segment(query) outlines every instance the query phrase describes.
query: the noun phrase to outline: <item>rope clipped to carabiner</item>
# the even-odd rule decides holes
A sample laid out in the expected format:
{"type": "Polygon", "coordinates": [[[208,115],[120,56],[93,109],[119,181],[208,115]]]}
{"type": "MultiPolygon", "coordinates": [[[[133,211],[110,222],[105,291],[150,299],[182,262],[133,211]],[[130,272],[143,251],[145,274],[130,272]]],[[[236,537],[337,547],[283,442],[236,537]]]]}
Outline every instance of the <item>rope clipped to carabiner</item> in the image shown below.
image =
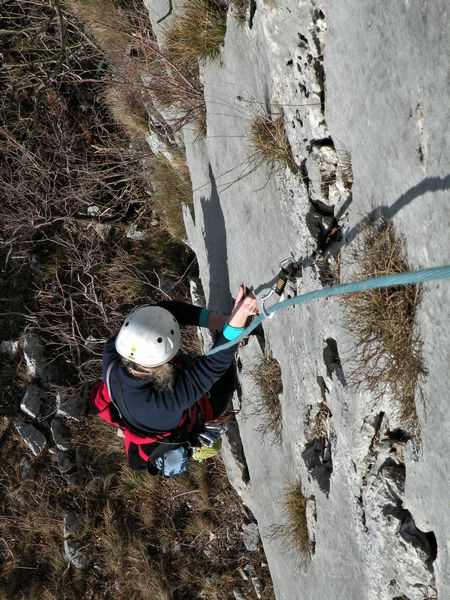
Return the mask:
{"type": "MultiPolygon", "coordinates": [[[[441,266],[401,273],[386,275],[350,283],[317,290],[281,301],[267,309],[264,308],[259,316],[252,320],[251,324],[236,338],[231,341],[211,349],[204,355],[209,356],[234,345],[247,336],[263,321],[267,318],[271,318],[275,313],[286,308],[304,303],[313,300],[352,293],[387,287],[392,287],[409,284],[419,284],[428,281],[450,279],[450,265],[441,266]]],[[[265,300],[269,297],[266,293],[265,300]]]]}

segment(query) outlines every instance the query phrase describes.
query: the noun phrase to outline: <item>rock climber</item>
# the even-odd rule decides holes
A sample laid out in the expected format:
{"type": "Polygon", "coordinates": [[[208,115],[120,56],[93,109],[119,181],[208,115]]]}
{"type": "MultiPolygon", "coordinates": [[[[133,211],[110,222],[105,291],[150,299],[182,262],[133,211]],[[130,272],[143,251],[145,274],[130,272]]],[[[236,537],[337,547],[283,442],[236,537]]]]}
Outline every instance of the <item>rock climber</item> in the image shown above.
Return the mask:
{"type": "Polygon", "coordinates": [[[233,360],[239,343],[209,356],[201,356],[188,359],[179,353],[181,338],[180,326],[193,325],[221,331],[213,347],[218,347],[238,337],[250,317],[258,312],[257,300],[253,294],[241,283],[231,315],[227,316],[180,301],[162,301],[157,304],[138,308],[126,318],[119,332],[106,343],[103,354],[103,380],[92,393],[94,412],[123,431],[126,449],[130,466],[135,469],[154,469],[156,457],[176,443],[191,439],[198,434],[204,421],[216,418],[226,411],[234,381],[233,360]],[[153,453],[158,441],[162,444],[156,454],[153,453]]]}

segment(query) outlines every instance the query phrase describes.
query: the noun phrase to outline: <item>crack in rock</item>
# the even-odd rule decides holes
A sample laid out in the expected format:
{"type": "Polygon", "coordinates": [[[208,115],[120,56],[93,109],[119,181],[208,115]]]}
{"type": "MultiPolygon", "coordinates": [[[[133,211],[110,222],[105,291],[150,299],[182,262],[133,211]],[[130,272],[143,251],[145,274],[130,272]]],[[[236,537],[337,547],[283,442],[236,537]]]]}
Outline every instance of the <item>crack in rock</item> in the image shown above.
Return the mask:
{"type": "Polygon", "coordinates": [[[253,27],[255,14],[257,9],[257,5],[256,0],[250,0],[249,19],[248,25],[251,30],[253,27]]]}
{"type": "Polygon", "coordinates": [[[366,418],[365,424],[373,429],[363,464],[360,493],[355,499],[355,505],[360,521],[361,532],[364,536],[374,593],[383,594],[387,581],[392,595],[404,594],[412,600],[418,600],[423,598],[418,590],[423,586],[435,586],[433,563],[437,555],[437,541],[433,531],[423,532],[416,526],[413,515],[404,505],[406,469],[404,462],[404,447],[409,437],[400,429],[390,430],[388,419],[383,411],[374,416],[366,418]]]}
{"type": "Polygon", "coordinates": [[[329,428],[329,420],[331,416],[331,411],[325,402],[322,402],[317,405],[310,406],[305,421],[305,435],[311,438],[306,445],[301,455],[308,470],[311,476],[318,484],[322,492],[328,497],[330,490],[330,478],[333,470],[332,453],[329,428]]]}

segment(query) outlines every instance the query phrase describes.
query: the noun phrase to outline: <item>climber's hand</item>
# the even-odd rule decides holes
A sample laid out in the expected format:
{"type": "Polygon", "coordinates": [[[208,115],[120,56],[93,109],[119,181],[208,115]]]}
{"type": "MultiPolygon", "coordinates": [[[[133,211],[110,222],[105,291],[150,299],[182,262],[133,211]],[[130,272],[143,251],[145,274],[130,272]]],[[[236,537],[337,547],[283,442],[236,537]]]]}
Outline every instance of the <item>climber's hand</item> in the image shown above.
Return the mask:
{"type": "Polygon", "coordinates": [[[253,315],[258,314],[258,306],[256,296],[243,284],[241,284],[237,293],[234,307],[229,320],[229,324],[234,327],[245,327],[248,317],[253,315]]]}

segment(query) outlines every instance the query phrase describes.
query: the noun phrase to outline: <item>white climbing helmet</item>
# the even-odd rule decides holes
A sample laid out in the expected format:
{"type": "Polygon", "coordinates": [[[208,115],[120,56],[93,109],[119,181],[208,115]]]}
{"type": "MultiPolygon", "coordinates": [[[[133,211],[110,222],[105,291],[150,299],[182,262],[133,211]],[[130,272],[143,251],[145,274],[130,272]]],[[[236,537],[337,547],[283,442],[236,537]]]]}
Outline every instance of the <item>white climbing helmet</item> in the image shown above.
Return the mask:
{"type": "Polygon", "coordinates": [[[119,355],[143,367],[154,367],[164,364],[176,355],[180,346],[180,330],[178,322],[168,310],[157,306],[144,306],[137,309],[126,318],[116,338],[115,347],[119,355]]]}

